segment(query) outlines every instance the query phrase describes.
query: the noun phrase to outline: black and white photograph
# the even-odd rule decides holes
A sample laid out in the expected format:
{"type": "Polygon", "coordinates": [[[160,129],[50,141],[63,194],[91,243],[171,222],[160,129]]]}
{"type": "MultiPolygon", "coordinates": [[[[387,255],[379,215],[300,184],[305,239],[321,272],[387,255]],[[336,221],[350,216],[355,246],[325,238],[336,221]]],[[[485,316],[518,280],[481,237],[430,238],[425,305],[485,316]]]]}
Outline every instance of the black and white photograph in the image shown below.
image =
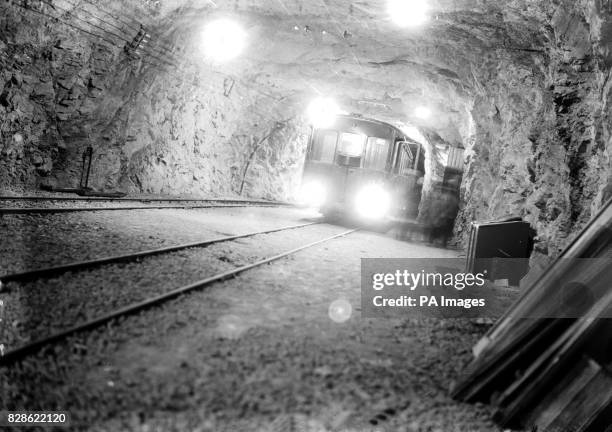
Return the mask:
{"type": "Polygon", "coordinates": [[[612,432],[612,0],[0,0],[0,431],[145,432],[612,432]]]}

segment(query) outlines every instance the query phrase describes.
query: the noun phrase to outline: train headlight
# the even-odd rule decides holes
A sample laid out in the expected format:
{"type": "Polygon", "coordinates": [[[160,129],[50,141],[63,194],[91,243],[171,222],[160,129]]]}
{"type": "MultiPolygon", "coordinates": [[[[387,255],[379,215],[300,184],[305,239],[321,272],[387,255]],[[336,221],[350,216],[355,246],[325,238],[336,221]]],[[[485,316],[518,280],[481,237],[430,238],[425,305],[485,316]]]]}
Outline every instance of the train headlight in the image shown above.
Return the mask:
{"type": "Polygon", "coordinates": [[[355,200],[356,210],[359,216],[369,219],[379,219],[385,216],[390,209],[391,201],[391,196],[381,185],[371,184],[364,187],[358,192],[355,200]]]}
{"type": "Polygon", "coordinates": [[[306,205],[312,207],[321,207],[324,203],[327,197],[327,191],[324,185],[319,181],[312,180],[304,183],[300,191],[298,199],[301,204],[306,205]]]}

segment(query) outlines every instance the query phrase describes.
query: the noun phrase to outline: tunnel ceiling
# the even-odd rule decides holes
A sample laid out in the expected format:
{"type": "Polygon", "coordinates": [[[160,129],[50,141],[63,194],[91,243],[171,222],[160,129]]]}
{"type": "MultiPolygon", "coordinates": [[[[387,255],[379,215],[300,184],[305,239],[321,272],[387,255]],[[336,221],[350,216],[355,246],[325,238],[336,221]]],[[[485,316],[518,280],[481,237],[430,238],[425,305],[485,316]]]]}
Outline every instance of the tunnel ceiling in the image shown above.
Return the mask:
{"type": "Polygon", "coordinates": [[[150,13],[157,17],[151,23],[174,44],[183,48],[184,59],[209,68],[199,56],[198,37],[205,22],[216,16],[230,16],[243,23],[249,36],[249,45],[244,55],[222,69],[283,97],[311,97],[318,94],[334,95],[347,111],[360,113],[391,121],[408,122],[434,130],[447,141],[458,144],[467,133],[467,115],[471,102],[481,89],[482,84],[499,66],[502,59],[509,64],[521,64],[526,68],[538,69],[545,63],[555,36],[550,24],[556,8],[554,2],[532,1],[514,1],[510,2],[461,0],[431,1],[430,21],[416,28],[400,28],[392,22],[388,15],[385,1],[298,1],[294,0],[256,1],[162,1],[150,6],[150,13]],[[426,104],[435,114],[427,122],[413,117],[414,107],[426,104]]]}

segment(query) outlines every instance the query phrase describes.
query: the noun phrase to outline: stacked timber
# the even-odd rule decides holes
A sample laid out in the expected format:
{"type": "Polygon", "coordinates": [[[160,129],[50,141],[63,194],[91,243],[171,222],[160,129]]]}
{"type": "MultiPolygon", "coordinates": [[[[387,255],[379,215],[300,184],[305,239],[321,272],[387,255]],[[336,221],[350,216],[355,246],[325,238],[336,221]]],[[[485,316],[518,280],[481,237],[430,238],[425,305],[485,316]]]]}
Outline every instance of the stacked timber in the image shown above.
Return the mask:
{"type": "Polygon", "coordinates": [[[536,430],[540,432],[612,432],[612,203],[609,202],[582,232],[548,268],[536,277],[529,275],[523,281],[528,280],[522,296],[481,340],[474,349],[475,359],[469,366],[464,379],[453,388],[453,397],[464,402],[482,402],[494,405],[496,421],[508,428],[536,430]]]}

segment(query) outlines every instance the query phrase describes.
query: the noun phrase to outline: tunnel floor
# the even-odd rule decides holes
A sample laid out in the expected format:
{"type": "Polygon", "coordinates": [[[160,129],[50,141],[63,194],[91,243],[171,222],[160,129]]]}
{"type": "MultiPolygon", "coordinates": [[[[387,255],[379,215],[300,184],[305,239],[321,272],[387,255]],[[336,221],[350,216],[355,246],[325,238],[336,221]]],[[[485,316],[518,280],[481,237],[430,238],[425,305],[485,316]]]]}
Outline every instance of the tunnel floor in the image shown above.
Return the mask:
{"type": "MultiPolygon", "coordinates": [[[[496,431],[487,407],[459,404],[450,399],[447,392],[471,358],[471,348],[488,326],[475,320],[399,319],[365,319],[360,314],[360,257],[456,257],[458,252],[398,241],[382,234],[360,231],[308,249],[146,311],[54,344],[9,368],[0,368],[3,396],[16,408],[69,410],[74,429],[97,431],[374,431],[496,431]],[[352,310],[344,323],[334,319],[329,306],[338,300],[350,303],[352,310]]],[[[7,321],[0,336],[10,348],[120,306],[231,268],[345,231],[345,227],[321,224],[173,253],[32,282],[5,284],[7,321]]],[[[233,209],[123,211],[44,215],[4,215],[0,220],[3,231],[10,233],[0,251],[4,274],[60,263],[313,221],[304,211],[287,208],[237,208],[233,209]]]]}

